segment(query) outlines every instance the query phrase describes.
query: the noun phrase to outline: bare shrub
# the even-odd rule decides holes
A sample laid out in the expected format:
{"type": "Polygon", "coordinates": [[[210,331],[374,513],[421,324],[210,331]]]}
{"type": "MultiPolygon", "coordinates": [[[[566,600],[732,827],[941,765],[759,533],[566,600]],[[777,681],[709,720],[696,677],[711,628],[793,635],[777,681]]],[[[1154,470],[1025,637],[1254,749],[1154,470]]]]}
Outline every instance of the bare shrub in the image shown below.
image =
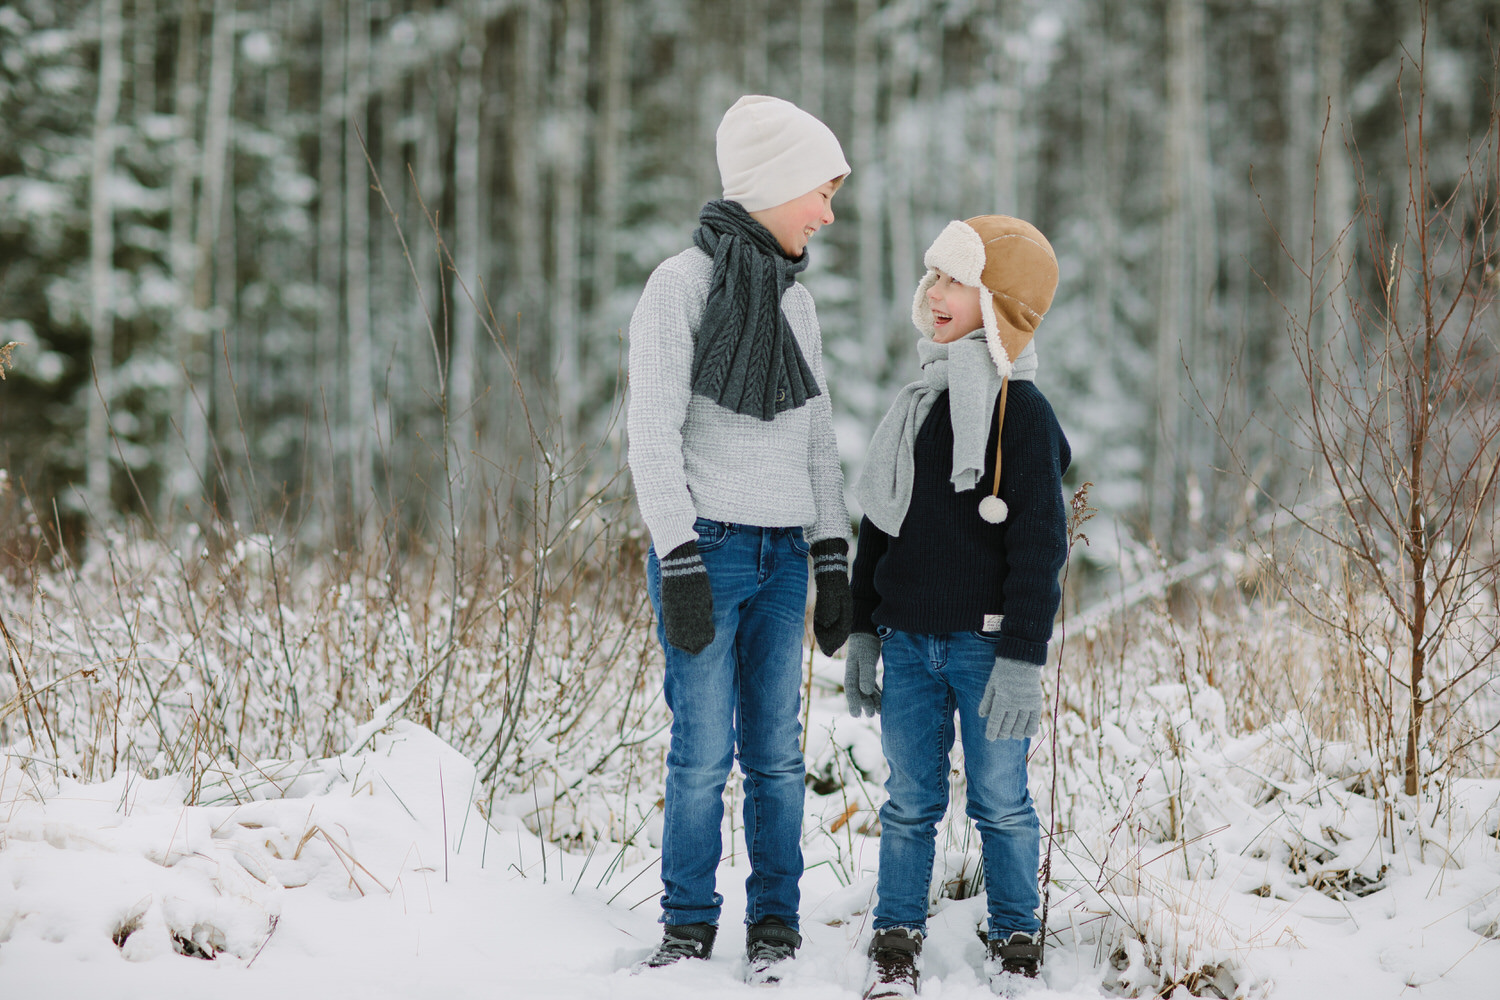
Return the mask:
{"type": "Polygon", "coordinates": [[[1407,171],[1391,191],[1359,173],[1359,213],[1332,246],[1282,249],[1300,274],[1308,296],[1300,303],[1282,302],[1302,397],[1286,406],[1307,464],[1312,504],[1284,503],[1298,530],[1262,538],[1266,566],[1285,595],[1335,643],[1328,664],[1330,682],[1350,686],[1360,706],[1366,744],[1379,754],[1377,785],[1383,788],[1386,774],[1400,774],[1402,793],[1414,797],[1434,772],[1464,768],[1496,724],[1465,708],[1492,681],[1500,640],[1495,581],[1500,574],[1500,551],[1495,548],[1500,434],[1500,359],[1492,311],[1500,213],[1500,103],[1492,99],[1488,121],[1457,170],[1433,158],[1426,135],[1426,5],[1422,6],[1422,46],[1404,62],[1397,84],[1408,153],[1407,171]]]}

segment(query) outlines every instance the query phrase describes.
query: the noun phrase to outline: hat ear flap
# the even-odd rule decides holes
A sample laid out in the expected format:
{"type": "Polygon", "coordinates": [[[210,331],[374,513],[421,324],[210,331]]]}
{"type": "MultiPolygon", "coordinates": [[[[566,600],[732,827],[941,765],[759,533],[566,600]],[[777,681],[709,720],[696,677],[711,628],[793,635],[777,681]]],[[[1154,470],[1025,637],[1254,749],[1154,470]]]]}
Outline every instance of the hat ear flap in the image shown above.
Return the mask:
{"type": "Polygon", "coordinates": [[[993,294],[988,289],[981,285],[980,309],[984,327],[986,343],[1000,378],[1008,378],[1013,372],[1013,360],[1007,352],[1000,335],[1000,329],[993,294]]]}
{"type": "Polygon", "coordinates": [[[927,294],[937,280],[937,270],[929,268],[917,287],[912,304],[912,317],[914,324],[924,337],[931,339],[936,335],[930,301],[928,301],[927,294]]]}

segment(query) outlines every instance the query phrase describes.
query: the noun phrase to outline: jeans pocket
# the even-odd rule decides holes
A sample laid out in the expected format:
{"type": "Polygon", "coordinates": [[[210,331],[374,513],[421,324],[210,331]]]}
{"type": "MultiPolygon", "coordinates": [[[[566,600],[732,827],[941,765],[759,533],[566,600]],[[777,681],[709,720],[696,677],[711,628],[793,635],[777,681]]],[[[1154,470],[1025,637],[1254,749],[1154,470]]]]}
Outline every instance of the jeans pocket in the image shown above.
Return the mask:
{"type": "Polygon", "coordinates": [[[996,644],[1001,640],[1002,634],[998,631],[973,630],[969,634],[987,643],[996,644]]]}
{"type": "Polygon", "coordinates": [[[793,549],[803,556],[810,557],[810,546],[805,540],[804,534],[800,528],[795,528],[788,532],[789,541],[793,549]]]}
{"type": "Polygon", "coordinates": [[[716,549],[726,543],[731,532],[731,528],[728,524],[711,520],[706,518],[698,518],[695,522],[694,528],[698,533],[697,547],[700,554],[716,549]]]}

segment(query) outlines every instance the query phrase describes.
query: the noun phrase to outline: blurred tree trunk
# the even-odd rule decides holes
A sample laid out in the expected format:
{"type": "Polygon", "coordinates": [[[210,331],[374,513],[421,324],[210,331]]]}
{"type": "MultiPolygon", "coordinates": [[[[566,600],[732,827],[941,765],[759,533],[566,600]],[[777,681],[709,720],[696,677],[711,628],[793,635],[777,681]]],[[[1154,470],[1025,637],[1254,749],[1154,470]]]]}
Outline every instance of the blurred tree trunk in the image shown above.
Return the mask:
{"type": "MultiPolygon", "coordinates": [[[[616,326],[613,301],[617,278],[617,235],[623,216],[624,171],[621,162],[626,123],[626,110],[630,105],[626,40],[630,33],[630,9],[625,0],[603,0],[600,70],[599,103],[594,132],[596,205],[593,232],[589,331],[601,350],[595,354],[601,365],[605,357],[614,358],[614,352],[606,353],[623,331],[616,326]]],[[[593,372],[588,384],[598,384],[598,377],[609,373],[593,372]]]]}
{"type": "MultiPolygon", "coordinates": [[[[340,365],[343,219],[340,192],[343,167],[342,128],[345,100],[344,6],[342,0],[323,0],[320,46],[321,84],[319,97],[317,254],[318,318],[316,362],[312,379],[315,435],[314,453],[322,453],[323,460],[309,463],[316,481],[308,486],[314,494],[334,497],[339,455],[347,441],[338,389],[346,384],[340,365]]],[[[345,514],[340,505],[335,516],[345,514]]]]}
{"type": "MultiPolygon", "coordinates": [[[[450,411],[450,389],[446,339],[450,324],[446,275],[434,229],[446,197],[446,176],[441,166],[445,122],[448,118],[442,97],[453,89],[445,86],[441,60],[432,57],[412,70],[412,160],[387,187],[402,194],[392,201],[403,206],[401,221],[413,256],[410,271],[401,260],[403,287],[407,287],[401,354],[410,366],[411,400],[435,402],[440,420],[447,421],[450,411]]],[[[459,514],[442,509],[448,500],[447,488],[435,488],[447,469],[453,452],[451,428],[443,427],[448,439],[433,435],[438,447],[419,449],[420,468],[435,470],[423,478],[435,487],[427,490],[425,509],[452,532],[449,514],[459,514]]],[[[431,15],[430,4],[424,0],[417,7],[424,20],[431,15]]]]}
{"type": "Polygon", "coordinates": [[[1097,229],[1087,244],[1089,264],[1086,277],[1089,291],[1089,315],[1097,338],[1104,344],[1110,357],[1119,359],[1119,339],[1114,334],[1114,305],[1119,283],[1119,218],[1114,208],[1119,198],[1119,167],[1125,154],[1128,110],[1115,102],[1115,85],[1121,61],[1117,54],[1116,37],[1107,5],[1097,5],[1093,16],[1082,26],[1083,77],[1080,88],[1085,187],[1081,193],[1097,229]]]}
{"type": "Polygon", "coordinates": [[[158,18],[155,0],[135,0],[131,26],[133,37],[131,83],[135,121],[140,122],[154,114],[156,109],[156,92],[155,65],[158,18]]]}
{"type": "Polygon", "coordinates": [[[409,417],[420,409],[420,398],[412,386],[420,357],[408,353],[407,334],[415,341],[420,327],[404,328],[404,303],[415,296],[409,270],[393,226],[402,225],[408,244],[417,237],[416,214],[404,211],[403,194],[409,187],[404,161],[407,131],[413,124],[409,117],[408,87],[421,68],[410,74],[391,72],[382,68],[380,54],[371,54],[372,72],[379,77],[371,82],[374,110],[369,114],[373,135],[366,138],[376,146],[371,152],[384,197],[374,199],[371,239],[372,366],[376,385],[376,429],[383,453],[380,492],[395,499],[410,487],[408,451],[399,439],[409,417]],[[385,201],[399,215],[394,224],[388,217],[385,201]]]}
{"type": "MultiPolygon", "coordinates": [[[[1334,258],[1330,266],[1333,275],[1348,275],[1353,263],[1353,240],[1341,239],[1344,229],[1356,215],[1355,182],[1346,143],[1353,141],[1345,91],[1346,25],[1345,0],[1321,0],[1319,12],[1317,60],[1317,91],[1327,123],[1316,180],[1319,189],[1315,239],[1320,252],[1334,251],[1334,258]]],[[[1350,318],[1348,291],[1342,288],[1333,292],[1328,308],[1320,313],[1315,349],[1337,336],[1350,318]]]]}
{"type": "Polygon", "coordinates": [[[111,513],[111,451],[109,406],[112,398],[115,307],[113,272],[114,236],[110,184],[114,162],[117,120],[123,79],[121,0],[102,0],[100,8],[100,48],[99,85],[94,116],[90,189],[90,319],[94,383],[86,384],[85,390],[89,395],[86,456],[88,502],[94,517],[107,520],[111,513]]]}
{"type": "MultiPolygon", "coordinates": [[[[434,358],[434,374],[440,385],[446,385],[446,376],[434,354],[427,330],[432,329],[441,338],[447,327],[448,313],[444,291],[443,269],[433,224],[445,198],[445,176],[440,166],[443,138],[441,123],[444,116],[434,95],[439,70],[431,60],[416,69],[413,74],[412,106],[414,157],[409,176],[404,166],[399,181],[406,208],[401,217],[410,243],[418,287],[412,290],[407,328],[409,335],[418,341],[410,346],[424,358],[434,358]]],[[[403,274],[403,280],[412,280],[408,274],[403,274]]]]}
{"type": "Polygon", "coordinates": [[[735,47],[741,57],[740,82],[743,92],[763,94],[777,88],[771,86],[766,20],[768,12],[765,5],[750,3],[740,3],[734,8],[741,19],[741,30],[735,47]]]}
{"type": "MultiPolygon", "coordinates": [[[[308,338],[299,338],[286,357],[273,357],[270,352],[275,327],[285,321],[286,311],[261,310],[258,343],[243,345],[248,349],[251,369],[240,378],[242,399],[250,401],[262,428],[287,415],[277,413],[278,405],[289,397],[305,401],[308,397],[304,386],[287,386],[288,376],[299,376],[311,370],[303,364],[304,357],[313,356],[308,338]]],[[[285,146],[294,146],[298,137],[290,123],[291,61],[289,51],[293,37],[299,5],[292,3],[271,4],[266,14],[266,26],[272,38],[277,40],[277,58],[261,68],[265,127],[285,146]]],[[[299,242],[281,241],[281,251],[287,258],[276,263],[274,280],[291,281],[305,273],[299,265],[304,259],[305,247],[299,242]]]]}
{"type": "Polygon", "coordinates": [[[805,110],[819,118],[823,117],[825,81],[824,67],[827,56],[824,45],[827,0],[803,0],[798,6],[799,74],[799,105],[805,110]]]}
{"type": "Polygon", "coordinates": [[[888,332],[878,356],[877,380],[884,380],[891,369],[891,363],[910,342],[910,294],[924,272],[921,260],[924,247],[914,219],[913,198],[917,182],[917,171],[926,154],[921,138],[924,131],[920,107],[912,100],[917,74],[911,60],[892,53],[891,90],[886,158],[889,168],[884,189],[889,230],[890,271],[893,290],[887,309],[888,332]]]}
{"type": "Polygon", "coordinates": [[[347,421],[350,437],[349,478],[351,529],[358,541],[367,542],[372,518],[373,486],[373,428],[378,414],[372,377],[370,294],[369,213],[370,178],[364,143],[369,131],[367,117],[369,83],[370,11],[368,0],[349,0],[346,69],[347,102],[344,145],[345,245],[345,270],[347,317],[347,421]]]}
{"type": "Polygon", "coordinates": [[[851,166],[860,170],[860,181],[854,185],[858,232],[857,255],[859,335],[865,345],[864,358],[867,373],[873,378],[883,367],[887,334],[885,323],[888,312],[882,272],[883,254],[881,207],[883,177],[877,152],[878,130],[877,105],[879,74],[875,19],[877,0],[857,0],[855,12],[852,119],[851,166]]]}
{"type": "Polygon", "coordinates": [[[556,96],[550,130],[557,145],[553,155],[553,284],[548,308],[553,355],[549,373],[554,377],[561,429],[571,439],[582,423],[582,356],[588,346],[580,326],[579,290],[580,222],[581,215],[585,128],[585,92],[588,58],[588,6],[585,0],[567,0],[562,6],[563,27],[556,96]]]}
{"type": "Polygon", "coordinates": [[[1208,189],[1208,165],[1205,105],[1205,49],[1202,0],[1170,0],[1167,11],[1167,52],[1168,114],[1164,139],[1163,195],[1156,347],[1156,387],[1157,420],[1150,506],[1152,532],[1167,552],[1178,553],[1186,542],[1189,523],[1201,516],[1200,482],[1195,479],[1202,454],[1192,416],[1181,404],[1185,392],[1184,363],[1206,375],[1217,370],[1202,348],[1209,340],[1204,329],[1215,261],[1213,256],[1212,207],[1208,189]]]}
{"type": "Polygon", "coordinates": [[[454,489],[455,519],[459,524],[469,522],[479,513],[470,487],[478,464],[473,454],[479,444],[476,438],[475,389],[478,372],[476,363],[479,310],[484,309],[486,261],[480,180],[481,162],[483,31],[475,2],[465,4],[465,41],[459,52],[457,98],[454,123],[455,263],[458,272],[452,282],[452,339],[448,371],[448,409],[452,447],[449,474],[454,489]]]}
{"type": "Polygon", "coordinates": [[[993,92],[991,113],[980,117],[982,132],[974,139],[993,156],[993,169],[989,171],[992,186],[981,212],[1029,217],[1031,213],[1019,203],[1018,169],[1025,138],[1020,126],[1020,75],[1015,54],[1007,49],[1009,41],[1023,33],[1022,0],[994,0],[994,10],[983,22],[987,44],[985,58],[993,92]]]}
{"type": "MultiPolygon", "coordinates": [[[[197,222],[193,296],[194,336],[190,345],[191,369],[199,373],[198,390],[204,412],[201,429],[207,434],[217,430],[215,442],[204,442],[203,455],[223,455],[227,446],[238,447],[241,442],[236,430],[235,409],[229,397],[228,374],[215,360],[215,350],[226,349],[236,282],[232,246],[225,246],[224,237],[233,231],[225,222],[226,215],[232,216],[232,203],[225,199],[229,181],[228,158],[234,77],[235,33],[233,0],[215,0],[214,5],[199,201],[195,216],[197,222]],[[215,329],[225,334],[225,341],[217,344],[212,334],[215,329]]],[[[218,479],[207,498],[211,503],[227,495],[226,468],[216,468],[218,479]]]]}
{"type": "Polygon", "coordinates": [[[513,280],[509,284],[511,307],[500,319],[520,378],[542,377],[551,356],[542,337],[545,326],[540,306],[545,297],[543,259],[543,214],[541,200],[541,174],[538,161],[537,113],[544,94],[542,64],[546,42],[546,6],[537,0],[524,0],[517,6],[517,21],[514,39],[510,126],[508,147],[514,205],[510,235],[513,280]]]}
{"type": "Polygon", "coordinates": [[[199,162],[197,151],[199,84],[200,15],[197,0],[183,0],[178,33],[174,100],[175,136],[170,184],[169,259],[178,305],[172,320],[173,350],[182,378],[173,407],[181,446],[172,448],[167,500],[174,512],[206,498],[208,438],[205,408],[208,401],[194,391],[202,386],[207,371],[201,343],[204,319],[194,308],[199,260],[192,234],[194,227],[194,180],[199,162]]]}

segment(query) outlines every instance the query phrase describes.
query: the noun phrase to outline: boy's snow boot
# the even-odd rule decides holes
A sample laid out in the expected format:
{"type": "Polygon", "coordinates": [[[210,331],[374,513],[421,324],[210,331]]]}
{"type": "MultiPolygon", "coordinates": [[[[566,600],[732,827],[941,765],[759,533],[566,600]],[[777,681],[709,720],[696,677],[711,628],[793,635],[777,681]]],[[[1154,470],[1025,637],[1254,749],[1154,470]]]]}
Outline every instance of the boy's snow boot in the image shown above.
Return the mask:
{"type": "Polygon", "coordinates": [[[693,923],[678,925],[665,925],[662,943],[640,968],[658,968],[673,964],[683,959],[690,958],[708,960],[711,956],[717,930],[717,926],[707,923],[693,923]]]}
{"type": "Polygon", "coordinates": [[[918,959],[920,955],[923,937],[921,931],[904,928],[876,930],[869,949],[874,974],[872,983],[864,994],[865,1000],[875,1000],[879,998],[912,997],[917,994],[919,986],[918,959]]]}
{"type": "Polygon", "coordinates": [[[989,940],[985,969],[993,989],[1002,984],[996,982],[1003,977],[1009,975],[1033,979],[1038,976],[1042,958],[1042,943],[1037,935],[1017,931],[1010,934],[1008,938],[989,940]]]}
{"type": "Polygon", "coordinates": [[[778,984],[786,968],[781,964],[793,959],[802,942],[800,935],[777,917],[767,917],[747,928],[746,943],[746,956],[747,964],[745,979],[750,985],[773,985],[778,984]]]}

